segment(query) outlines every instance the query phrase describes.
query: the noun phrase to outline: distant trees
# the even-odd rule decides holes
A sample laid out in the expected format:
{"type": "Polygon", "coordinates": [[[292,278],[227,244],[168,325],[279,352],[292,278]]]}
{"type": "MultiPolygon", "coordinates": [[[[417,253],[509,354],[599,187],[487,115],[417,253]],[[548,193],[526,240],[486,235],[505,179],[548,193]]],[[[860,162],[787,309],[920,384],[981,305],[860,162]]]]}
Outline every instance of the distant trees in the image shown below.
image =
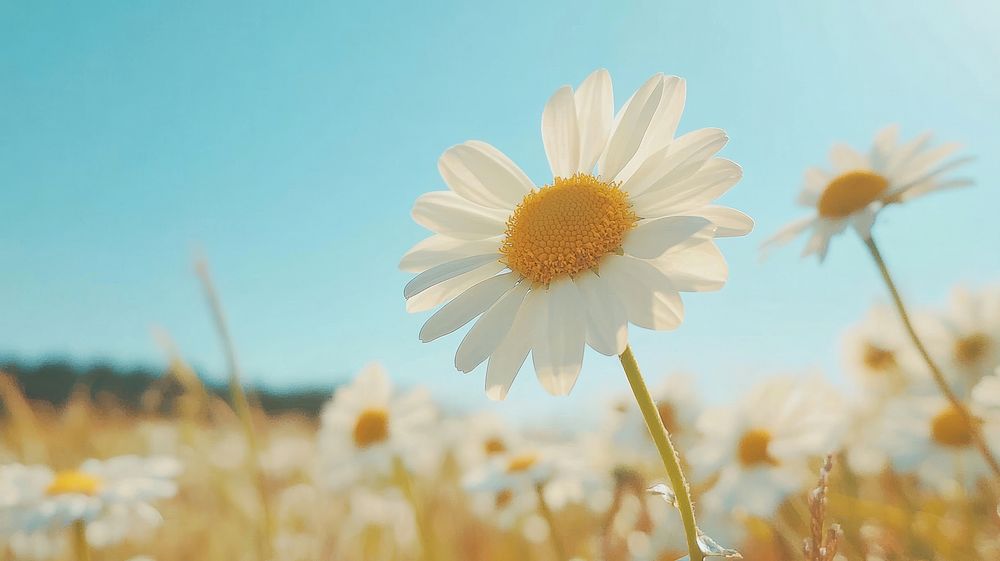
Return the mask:
{"type": "MultiPolygon", "coordinates": [[[[0,363],[0,372],[10,374],[18,384],[28,400],[48,402],[57,408],[63,406],[76,391],[87,391],[93,401],[98,403],[113,400],[118,406],[135,411],[151,410],[166,412],[173,408],[173,401],[184,392],[178,380],[151,369],[139,367],[125,369],[106,363],[98,363],[85,366],[62,360],[35,362],[8,361],[0,363]]],[[[330,395],[332,390],[303,390],[283,392],[267,391],[248,388],[258,405],[268,413],[299,412],[310,416],[317,415],[330,395]]],[[[228,392],[224,384],[205,383],[206,390],[222,399],[228,399],[228,392]]]]}

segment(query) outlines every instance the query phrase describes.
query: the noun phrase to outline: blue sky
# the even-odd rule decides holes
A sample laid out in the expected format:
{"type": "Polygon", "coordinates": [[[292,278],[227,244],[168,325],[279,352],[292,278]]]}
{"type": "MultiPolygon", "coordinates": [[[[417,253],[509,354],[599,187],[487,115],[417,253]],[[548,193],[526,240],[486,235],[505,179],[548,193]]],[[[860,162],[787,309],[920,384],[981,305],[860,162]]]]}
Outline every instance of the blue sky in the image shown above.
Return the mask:
{"type": "MultiPolygon", "coordinates": [[[[887,211],[876,232],[907,296],[916,303],[943,303],[952,284],[998,281],[1000,141],[1000,4],[986,0],[958,2],[486,2],[356,3],[310,2],[0,2],[0,354],[31,358],[57,356],[157,365],[163,360],[149,333],[153,324],[168,330],[191,361],[218,376],[224,364],[190,265],[196,247],[209,256],[249,378],[275,386],[328,385],[345,380],[365,362],[380,359],[403,385],[426,384],[445,402],[485,408],[481,372],[461,377],[451,366],[458,335],[423,346],[415,336],[426,315],[407,316],[400,291],[408,276],[395,269],[399,256],[425,234],[407,215],[419,193],[442,188],[435,161],[447,146],[475,137],[497,145],[540,182],[548,175],[539,133],[540,109],[555,87],[577,83],[597,66],[611,70],[618,103],[658,70],[688,78],[688,102],[680,130],[720,125],[732,139],[724,154],[743,165],[746,178],[724,200],[756,218],[757,230],[748,238],[723,241],[732,276],[723,292],[688,296],[686,322],[676,333],[633,332],[633,348],[650,379],[680,369],[698,374],[702,390],[727,398],[766,375],[819,368],[839,380],[838,335],[885,293],[858,240],[839,238],[826,264],[798,260],[796,247],[759,262],[756,248],[770,233],[801,213],[793,203],[804,167],[822,162],[834,140],[865,147],[878,127],[898,121],[907,135],[933,128],[940,138],[960,141],[979,159],[966,170],[979,185],[887,211]]],[[[588,353],[581,381],[571,399],[547,399],[526,367],[501,411],[564,416],[608,392],[628,391],[615,360],[588,353]]]]}

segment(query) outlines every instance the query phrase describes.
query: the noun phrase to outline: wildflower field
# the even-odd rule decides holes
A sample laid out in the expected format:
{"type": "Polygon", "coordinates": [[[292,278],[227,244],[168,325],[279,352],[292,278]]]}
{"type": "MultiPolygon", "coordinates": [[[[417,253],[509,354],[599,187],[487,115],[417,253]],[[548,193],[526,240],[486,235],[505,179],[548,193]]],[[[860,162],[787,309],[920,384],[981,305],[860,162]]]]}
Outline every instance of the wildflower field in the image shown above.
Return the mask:
{"type": "MultiPolygon", "coordinates": [[[[765,224],[727,194],[745,188],[751,167],[729,152],[726,123],[702,122],[720,100],[739,105],[738,92],[700,98],[696,80],[658,71],[635,83],[599,68],[583,73],[552,69],[566,83],[535,103],[531,130],[510,149],[477,134],[493,117],[488,109],[439,152],[437,185],[405,185],[411,218],[425,233],[393,255],[365,239],[336,240],[336,246],[360,246],[365,259],[393,262],[406,277],[389,295],[339,289],[357,301],[395,299],[399,318],[415,313],[423,324],[409,336],[454,358],[438,367],[479,379],[487,398],[512,404],[502,416],[437,397],[433,384],[384,366],[375,355],[343,384],[323,386],[322,405],[311,409],[259,392],[246,376],[243,351],[207,258],[197,250],[193,274],[224,361],[225,386],[211,383],[164,329],[152,337],[165,359],[161,375],[112,387],[91,378],[48,380],[0,370],[0,560],[131,561],[642,561],[988,561],[1000,559],[1000,283],[955,277],[949,293],[916,295],[894,267],[896,246],[880,243],[890,215],[903,222],[911,209],[940,199],[972,197],[983,187],[970,165],[975,148],[900,124],[883,125],[864,146],[835,142],[803,167],[797,200],[803,215],[765,224]],[[731,267],[726,257],[738,244],[751,245],[763,263],[800,258],[839,282],[837,252],[852,244],[881,299],[815,353],[838,352],[838,372],[792,371],[761,377],[744,389],[708,387],[697,372],[645,369],[647,331],[666,340],[684,330],[692,293],[708,301],[746,269],[731,267]],[[511,385],[527,385],[548,400],[574,400],[578,380],[589,375],[597,354],[614,367],[599,406],[580,410],[576,423],[558,425],[521,417],[511,385]],[[548,169],[519,162],[529,145],[548,169]]],[[[363,196],[343,195],[344,207],[381,204],[397,194],[367,186],[363,196]]],[[[713,352],[738,353],[722,328],[713,352]]],[[[758,320],[762,332],[783,321],[774,314],[758,320]]],[[[995,262],[995,249],[986,238],[978,252],[995,262]]],[[[947,215],[935,227],[948,240],[947,215]]],[[[354,286],[378,281],[357,273],[354,286]]],[[[253,217],[254,229],[267,230],[267,220],[253,217]]],[[[279,270],[299,255],[265,266],[279,270]]],[[[927,252],[970,243],[950,241],[927,252]]],[[[295,198],[274,200],[275,212],[295,198]]],[[[353,275],[341,262],[335,274],[353,275]]]]}

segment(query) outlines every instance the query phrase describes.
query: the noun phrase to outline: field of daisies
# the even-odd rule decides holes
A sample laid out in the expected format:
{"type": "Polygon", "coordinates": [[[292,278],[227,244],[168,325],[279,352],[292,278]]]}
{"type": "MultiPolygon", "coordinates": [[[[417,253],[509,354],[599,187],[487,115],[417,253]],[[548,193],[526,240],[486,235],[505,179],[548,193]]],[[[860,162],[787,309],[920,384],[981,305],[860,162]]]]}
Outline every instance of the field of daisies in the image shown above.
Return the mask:
{"type": "Polygon", "coordinates": [[[0,559],[99,561],[251,560],[268,561],[663,561],[743,558],[753,561],[1000,560],[1000,286],[957,286],[930,309],[910,308],[893,274],[891,250],[875,243],[881,212],[905,213],[908,204],[926,195],[960,197],[973,180],[961,175],[967,158],[957,146],[890,126],[876,132],[871,147],[833,146],[826,162],[804,171],[800,216],[769,237],[761,252],[772,253],[801,238],[803,257],[822,260],[846,237],[864,244],[884,286],[885,303],[843,330],[843,371],[854,387],[835,387],[815,374],[774,376],[726,404],[705,402],[696,376],[642,371],[643,350],[629,345],[632,330],[683,330],[683,293],[718,291],[728,279],[724,239],[750,234],[754,220],[739,210],[714,204],[743,176],[739,163],[717,156],[729,139],[721,128],[678,131],[687,85],[680,77],[656,74],[624,101],[613,99],[610,73],[598,69],[575,87],[564,86],[541,104],[541,140],[552,174],[531,179],[497,147],[476,139],[447,148],[438,162],[442,188],[417,197],[411,217],[430,232],[401,258],[399,267],[413,276],[401,290],[407,312],[427,315],[417,337],[427,343],[464,329],[453,357],[456,371],[481,375],[489,398],[504,400],[516,377],[570,401],[587,349],[618,358],[631,393],[608,397],[602,411],[587,412],[597,429],[551,430],[476,412],[448,416],[425,388],[395,385],[392,374],[373,361],[332,394],[318,419],[300,414],[267,415],[244,390],[222,303],[204,262],[197,269],[231,368],[228,400],[214,396],[176,351],[168,373],[183,391],[171,410],[127,414],[78,393],[61,409],[29,401],[11,377],[0,377],[0,559]]]}

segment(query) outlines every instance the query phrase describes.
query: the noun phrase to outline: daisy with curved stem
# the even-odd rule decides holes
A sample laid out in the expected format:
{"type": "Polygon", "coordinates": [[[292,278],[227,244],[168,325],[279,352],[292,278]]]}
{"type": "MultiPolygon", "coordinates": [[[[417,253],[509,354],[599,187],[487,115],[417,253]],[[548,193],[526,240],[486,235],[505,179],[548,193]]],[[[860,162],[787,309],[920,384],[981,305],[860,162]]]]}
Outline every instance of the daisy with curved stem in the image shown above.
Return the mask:
{"type": "Polygon", "coordinates": [[[432,341],[476,320],[458,347],[454,365],[468,373],[487,360],[486,383],[488,396],[502,400],[530,352],[538,380],[548,392],[558,395],[569,394],[579,374],[586,345],[607,356],[618,355],[679,497],[692,559],[701,560],[693,511],[676,455],[628,346],[628,324],[655,330],[675,329],[684,318],[680,292],[718,290],[726,281],[727,267],[713,240],[718,237],[744,235],[752,229],[752,220],[735,210],[710,204],[739,181],[742,172],[737,164],[715,156],[728,140],[721,129],[701,129],[674,138],[686,96],[686,83],[678,77],[657,74],[644,83],[615,115],[610,75],[601,69],[588,76],[576,91],[567,85],[557,90],[544,107],[541,124],[542,140],[553,177],[537,185],[509,158],[491,145],[473,140],[446,150],[438,168],[449,190],[425,194],[416,201],[412,217],[435,234],[415,246],[403,257],[400,268],[418,274],[403,289],[409,312],[423,311],[442,305],[420,330],[421,341],[432,341]]]}
{"type": "Polygon", "coordinates": [[[991,467],[976,448],[975,434],[983,434],[993,449],[1000,448],[1000,377],[992,375],[985,378],[974,388],[969,408],[971,417],[965,415],[945,398],[937,395],[909,394],[894,400],[886,407],[881,436],[894,467],[901,472],[914,472],[922,482],[943,492],[958,490],[972,490],[983,477],[991,473],[991,467]]]}
{"type": "MultiPolygon", "coordinates": [[[[766,242],[765,246],[786,243],[806,230],[813,230],[802,256],[816,254],[821,262],[826,257],[832,237],[851,227],[856,231],[866,245],[889,291],[908,336],[926,364],[936,385],[948,401],[971,423],[972,418],[967,408],[949,385],[941,369],[914,328],[910,317],[872,234],[872,228],[879,213],[886,207],[906,202],[935,191],[970,185],[971,179],[949,177],[951,171],[968,162],[970,158],[950,158],[960,147],[953,143],[930,147],[931,135],[927,132],[910,141],[900,142],[898,126],[889,126],[878,133],[869,152],[865,155],[844,144],[835,145],[829,154],[833,172],[815,168],[807,171],[799,203],[815,209],[815,214],[788,225],[766,242]]],[[[996,476],[1000,479],[1000,466],[978,430],[974,430],[973,441],[996,476]]]]}
{"type": "Polygon", "coordinates": [[[0,534],[29,537],[69,529],[74,555],[78,561],[90,560],[90,545],[103,546],[121,541],[138,522],[154,527],[162,520],[153,505],[154,501],[173,497],[178,489],[175,480],[180,471],[180,464],[172,458],[142,458],[134,456],[120,456],[106,460],[89,459],[75,469],[55,471],[46,466],[11,464],[0,467],[0,534]]]}

